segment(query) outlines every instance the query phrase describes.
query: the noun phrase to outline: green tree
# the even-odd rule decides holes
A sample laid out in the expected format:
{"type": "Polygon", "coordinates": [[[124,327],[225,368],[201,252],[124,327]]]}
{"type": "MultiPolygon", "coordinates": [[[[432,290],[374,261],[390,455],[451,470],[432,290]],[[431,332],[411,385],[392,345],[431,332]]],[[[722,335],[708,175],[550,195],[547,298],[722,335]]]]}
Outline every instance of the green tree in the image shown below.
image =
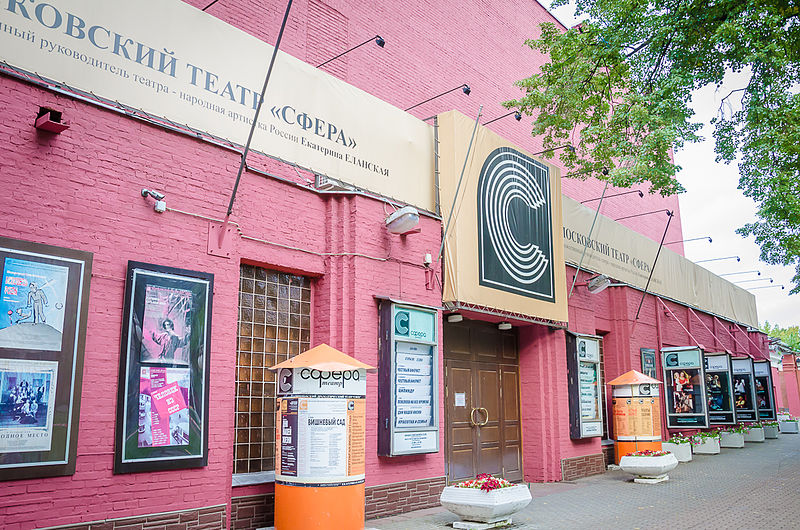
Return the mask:
{"type": "MultiPolygon", "coordinates": [[[[792,294],[800,291],[800,98],[796,89],[800,80],[800,3],[796,0],[716,0],[708,3],[691,0],[577,0],[576,14],[588,20],[565,32],[552,23],[542,23],[540,36],[525,43],[548,57],[538,73],[518,82],[524,95],[505,104],[534,117],[532,135],[543,138],[544,148],[551,149],[569,142],[575,149],[557,151],[570,176],[584,178],[591,175],[621,187],[648,182],[651,192],[669,195],[683,190],[675,175],[680,168],[673,163],[670,150],[700,139],[697,133],[701,125],[692,121],[691,91],[710,84],[721,86],[726,72],[745,72],[750,81],[726,94],[713,121],[717,160],[730,163],[739,157],[740,189],[757,203],[759,219],[736,230],[743,236],[754,236],[761,249],[761,259],[767,263],[796,266],[792,294]]],[[[555,0],[554,5],[566,4],[567,0],[555,0]]]]}
{"type": "Polygon", "coordinates": [[[767,320],[766,322],[759,328],[771,337],[780,339],[783,342],[790,348],[795,351],[800,351],[800,326],[796,325],[783,328],[777,325],[772,326],[767,320]]]}

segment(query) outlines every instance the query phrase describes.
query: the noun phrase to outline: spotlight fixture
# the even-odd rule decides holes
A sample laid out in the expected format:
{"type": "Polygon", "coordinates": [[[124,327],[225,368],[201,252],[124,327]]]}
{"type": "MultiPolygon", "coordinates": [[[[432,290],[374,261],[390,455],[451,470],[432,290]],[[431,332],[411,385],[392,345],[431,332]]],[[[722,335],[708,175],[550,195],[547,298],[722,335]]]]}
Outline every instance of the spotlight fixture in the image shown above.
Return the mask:
{"type": "Polygon", "coordinates": [[[498,117],[483,123],[482,125],[485,126],[489,124],[504,118],[513,114],[516,121],[521,121],[522,117],[522,114],[518,111],[512,111],[510,112],[502,115],[498,117]]]}
{"type": "Polygon", "coordinates": [[[386,227],[389,232],[395,234],[405,234],[415,229],[419,223],[419,213],[417,209],[411,206],[405,206],[390,214],[385,220],[386,227]]]}
{"type": "Polygon", "coordinates": [[[447,319],[448,323],[455,323],[463,321],[463,315],[462,315],[458,313],[455,313],[447,315],[447,319]]]}
{"type": "Polygon", "coordinates": [[[665,243],[665,245],[681,243],[700,240],[705,240],[707,239],[709,243],[712,243],[712,238],[708,236],[702,236],[704,237],[699,237],[670,242],[665,243]]]}
{"type": "MultiPolygon", "coordinates": [[[[603,200],[610,198],[635,193],[639,194],[639,198],[643,198],[644,194],[641,190],[632,190],[615,194],[607,195],[601,198],[605,199],[603,200]]],[[[590,199],[582,201],[581,200],[581,204],[594,201],[602,199],[598,197],[590,199]]],[[[607,175],[607,172],[603,173],[607,175]]]]}
{"type": "Polygon", "coordinates": [[[695,261],[695,263],[699,263],[724,260],[732,259],[736,259],[737,263],[741,261],[741,258],[738,256],[726,256],[728,257],[724,257],[714,258],[708,259],[695,261]]]}
{"type": "Polygon", "coordinates": [[[145,198],[149,196],[155,200],[154,209],[157,213],[162,213],[166,211],[166,207],[165,196],[164,194],[153,190],[143,189],[141,191],[141,196],[145,198]]]}
{"type": "Polygon", "coordinates": [[[720,277],[744,274],[753,273],[757,273],[758,276],[761,276],[761,271],[757,270],[747,270],[749,271],[730,272],[732,273],[719,274],[720,277]]]}
{"type": "Polygon", "coordinates": [[[508,322],[501,322],[497,324],[498,330],[505,331],[512,329],[512,324],[508,322]]]}
{"type": "Polygon", "coordinates": [[[661,209],[642,213],[628,216],[624,216],[619,218],[614,219],[615,222],[620,220],[638,217],[655,213],[666,212],[668,217],[672,217],[674,215],[672,210],[667,209],[661,209]]]}
{"type": "Polygon", "coordinates": [[[604,290],[608,287],[612,286],[611,279],[607,276],[603,274],[600,274],[588,279],[585,283],[578,283],[574,286],[586,286],[589,293],[596,294],[604,290]]]}
{"type": "MultiPolygon", "coordinates": [[[[749,291],[760,289],[766,289],[771,288],[778,287],[778,285],[767,285],[769,286],[765,286],[748,288],[746,289],[749,291]]],[[[785,286],[784,285],[780,285],[781,290],[785,290],[785,286]]]]}
{"type": "Polygon", "coordinates": [[[759,281],[769,280],[769,283],[774,283],[774,279],[770,277],[768,278],[760,278],[744,280],[736,282],[732,282],[735,284],[738,284],[754,282],[759,281]]]}
{"type": "Polygon", "coordinates": [[[463,84],[456,87],[441,93],[405,109],[403,110],[408,111],[432,100],[447,94],[455,91],[461,89],[464,94],[468,96],[471,92],[471,88],[467,84],[463,84]]]}
{"type": "Polygon", "coordinates": [[[62,132],[70,127],[70,121],[62,119],[62,112],[46,107],[40,107],[34,124],[35,128],[57,134],[62,132]]]}
{"type": "Polygon", "coordinates": [[[382,48],[385,46],[385,41],[380,35],[376,35],[373,37],[371,37],[357,45],[327,60],[316,66],[319,68],[333,61],[354,50],[374,40],[376,45],[382,48]]]}

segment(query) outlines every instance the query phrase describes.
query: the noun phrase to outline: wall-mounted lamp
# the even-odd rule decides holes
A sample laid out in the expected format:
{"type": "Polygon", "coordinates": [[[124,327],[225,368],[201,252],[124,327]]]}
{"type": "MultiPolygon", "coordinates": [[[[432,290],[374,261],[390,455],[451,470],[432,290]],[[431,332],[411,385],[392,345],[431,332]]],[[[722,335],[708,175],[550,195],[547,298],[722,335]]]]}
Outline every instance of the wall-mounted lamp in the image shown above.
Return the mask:
{"type": "Polygon", "coordinates": [[[512,324],[508,322],[501,322],[497,324],[498,330],[505,331],[512,329],[512,324]]]}
{"type": "Polygon", "coordinates": [[[587,280],[587,282],[574,284],[577,286],[586,286],[589,293],[595,294],[600,292],[613,285],[610,278],[607,275],[599,274],[587,280]]]}
{"type": "Polygon", "coordinates": [[[663,212],[666,212],[668,217],[672,218],[673,214],[672,210],[664,209],[658,209],[660,210],[651,211],[633,215],[621,217],[613,220],[617,221],[625,219],[633,218],[646,215],[663,212]]]}
{"type": "Polygon", "coordinates": [[[769,280],[769,283],[774,283],[774,279],[770,277],[771,278],[760,278],[745,280],[740,281],[732,283],[736,284],[746,283],[753,282],[769,280]]]}
{"type": "Polygon", "coordinates": [[[149,196],[155,200],[154,209],[157,213],[162,213],[166,211],[165,195],[159,192],[153,190],[143,189],[141,191],[141,196],[145,198],[149,196]]]}
{"type": "Polygon", "coordinates": [[[385,220],[386,227],[389,232],[395,234],[405,234],[415,229],[419,223],[419,213],[417,209],[411,206],[405,206],[390,214],[385,220]]]}
{"type": "Polygon", "coordinates": [[[512,111],[493,119],[483,123],[482,125],[485,126],[489,124],[504,118],[513,114],[516,121],[521,121],[522,117],[522,114],[518,111],[512,111]]]}
{"type": "MultiPolygon", "coordinates": [[[[778,287],[778,285],[769,285],[768,286],[756,287],[746,289],[749,291],[760,289],[764,289],[778,287]]],[[[785,286],[784,285],[780,285],[781,290],[785,290],[785,286]]]]}
{"type": "Polygon", "coordinates": [[[751,270],[747,271],[743,271],[727,273],[723,274],[719,274],[720,277],[727,276],[744,274],[753,273],[757,273],[758,276],[761,276],[761,271],[755,270],[751,270]]]}
{"type": "Polygon", "coordinates": [[[455,323],[463,321],[463,315],[462,315],[458,313],[455,313],[447,315],[447,322],[450,323],[455,323]]]}
{"type": "Polygon", "coordinates": [[[59,133],[69,128],[70,122],[62,119],[62,112],[46,107],[40,107],[34,124],[35,128],[58,134],[59,133]]]}
{"type": "Polygon", "coordinates": [[[714,261],[726,260],[731,259],[736,259],[737,262],[741,262],[741,258],[738,256],[726,256],[728,257],[723,257],[708,259],[695,261],[695,263],[709,262],[714,261]]]}
{"type": "Polygon", "coordinates": [[[598,200],[602,199],[606,199],[619,196],[635,193],[639,194],[639,198],[643,198],[644,194],[641,190],[632,190],[615,194],[607,195],[603,197],[599,197],[581,201],[581,204],[598,200]]]}
{"type": "MultiPolygon", "coordinates": [[[[574,153],[575,153],[575,147],[570,144],[567,144],[559,146],[543,150],[538,152],[532,153],[533,156],[535,156],[549,152],[555,151],[559,149],[565,148],[570,151],[574,153]]],[[[607,175],[607,172],[603,173],[607,175]]]]}
{"type": "Polygon", "coordinates": [[[376,45],[382,48],[385,46],[385,41],[380,35],[376,35],[373,37],[371,37],[363,42],[325,61],[317,66],[317,69],[333,61],[354,50],[374,40],[376,45]]]}
{"type": "Polygon", "coordinates": [[[471,92],[471,88],[467,84],[463,84],[456,87],[441,93],[405,109],[403,110],[408,111],[432,100],[447,94],[455,91],[461,89],[464,94],[468,96],[471,92]]]}
{"type": "Polygon", "coordinates": [[[681,243],[699,240],[708,240],[708,243],[712,243],[712,238],[708,236],[705,236],[701,237],[686,239],[678,241],[669,242],[665,243],[665,245],[681,243]]]}

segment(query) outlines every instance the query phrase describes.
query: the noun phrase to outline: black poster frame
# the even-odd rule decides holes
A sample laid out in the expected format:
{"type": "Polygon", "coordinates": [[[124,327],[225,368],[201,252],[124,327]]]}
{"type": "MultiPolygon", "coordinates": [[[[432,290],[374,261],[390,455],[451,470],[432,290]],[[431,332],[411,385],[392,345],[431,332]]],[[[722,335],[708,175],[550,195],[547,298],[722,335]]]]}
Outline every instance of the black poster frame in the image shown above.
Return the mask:
{"type": "Polygon", "coordinates": [[[667,429],[686,429],[707,428],[709,424],[703,356],[703,350],[698,347],[670,347],[661,349],[661,359],[665,390],[664,400],[666,415],[667,429]],[[702,407],[702,412],[677,412],[676,399],[690,394],[692,408],[696,408],[699,403],[702,407]],[[680,363],[679,352],[697,351],[697,363],[690,365],[680,363]],[[685,376],[690,376],[689,380],[684,381],[685,376]],[[695,393],[695,386],[700,391],[695,393]],[[690,373],[696,371],[696,374],[690,373]]]}
{"type": "Polygon", "coordinates": [[[127,270],[120,355],[114,470],[115,474],[204,467],[208,464],[209,389],[213,280],[214,274],[133,261],[129,261],[127,270]],[[185,405],[186,417],[181,419],[188,429],[172,429],[174,413],[170,410],[168,416],[168,445],[154,445],[153,419],[162,420],[163,416],[152,410],[158,406],[150,393],[157,389],[145,384],[157,380],[162,385],[172,377],[174,383],[188,381],[188,387],[179,383],[175,387],[182,396],[186,389],[186,396],[177,407],[185,405]],[[157,357],[147,350],[147,343],[157,345],[163,349],[157,357]],[[172,321],[182,310],[184,314],[184,328],[172,321]],[[162,319],[148,316],[165,307],[168,311],[162,319]],[[154,321],[160,322],[159,336],[151,328],[154,321]],[[147,445],[147,425],[149,425],[151,445],[147,445]],[[173,443],[178,436],[187,442],[180,444],[173,443]],[[150,404],[151,414],[142,413],[150,404]],[[186,331],[181,339],[177,331],[186,331]],[[141,384],[147,388],[142,392],[141,384]]]}
{"type": "Polygon", "coordinates": [[[15,438],[22,444],[26,438],[46,438],[49,449],[10,451],[0,453],[0,481],[71,475],[75,473],[90,285],[93,257],[90,252],[0,237],[0,276],[4,284],[2,305],[10,322],[0,330],[3,336],[0,347],[0,438],[7,434],[10,445],[15,438]],[[25,340],[16,332],[9,334],[12,329],[24,323],[34,336],[25,340]],[[20,296],[27,300],[25,306],[18,300],[16,309],[9,309],[20,296]],[[49,417],[42,427],[33,427],[43,420],[36,415],[49,417]],[[38,335],[42,340],[38,347],[31,343],[38,335]],[[34,393],[32,383],[35,379],[40,384],[34,393]],[[52,326],[60,319],[61,331],[52,326]],[[33,287],[38,276],[43,284],[33,287]],[[54,311],[58,314],[57,321],[53,320],[54,311]],[[46,339],[42,331],[50,333],[46,339]]]}
{"type": "Polygon", "coordinates": [[[704,356],[705,379],[707,402],[707,411],[710,425],[735,425],[736,421],[734,404],[733,383],[731,356],[726,353],[706,353],[704,356]],[[719,358],[724,357],[725,370],[709,368],[709,358],[719,358]],[[712,411],[711,399],[717,399],[718,403],[722,401],[723,409],[712,411]],[[725,374],[725,382],[720,381],[720,374],[725,374]],[[727,401],[727,408],[725,408],[725,401],[727,401]]]}
{"type": "Polygon", "coordinates": [[[758,421],[758,412],[756,407],[755,382],[752,358],[748,357],[731,358],[732,368],[732,379],[734,386],[734,398],[735,402],[734,407],[736,414],[736,423],[754,422],[758,421]],[[749,395],[752,408],[736,408],[737,395],[742,396],[749,395]],[[735,372],[737,364],[743,365],[747,364],[748,371],[744,372],[735,372]],[[740,380],[744,380],[744,389],[741,393],[737,388],[740,380]]]}
{"type": "Polygon", "coordinates": [[[772,375],[771,365],[770,361],[763,360],[761,361],[753,361],[753,372],[755,383],[754,387],[756,398],[755,404],[758,412],[758,420],[777,421],[777,405],[775,400],[775,396],[772,375]],[[766,365],[766,375],[756,375],[756,369],[757,365],[766,365]],[[762,394],[766,396],[770,401],[772,407],[761,407],[762,394]],[[759,392],[759,385],[763,390],[759,392]]]}

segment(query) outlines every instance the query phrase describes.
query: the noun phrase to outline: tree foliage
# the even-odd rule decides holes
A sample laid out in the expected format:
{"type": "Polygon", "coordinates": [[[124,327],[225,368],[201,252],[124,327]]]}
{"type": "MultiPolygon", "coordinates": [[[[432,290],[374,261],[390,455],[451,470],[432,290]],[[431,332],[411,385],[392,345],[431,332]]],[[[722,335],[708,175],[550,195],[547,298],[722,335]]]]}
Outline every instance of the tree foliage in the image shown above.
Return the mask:
{"type": "Polygon", "coordinates": [[[761,327],[760,329],[765,332],[768,336],[779,339],[794,351],[800,351],[800,326],[790,326],[786,328],[782,328],[777,325],[772,326],[767,320],[761,327]]]}
{"type": "MultiPolygon", "coordinates": [[[[517,83],[523,90],[523,97],[505,104],[534,117],[533,136],[541,137],[547,150],[569,143],[575,150],[557,150],[569,176],[594,176],[620,187],[649,182],[650,191],[667,195],[682,191],[670,150],[700,139],[690,106],[693,89],[712,84],[720,87],[727,71],[747,73],[750,81],[726,94],[714,120],[717,160],[729,162],[739,159],[740,189],[757,203],[759,220],[737,230],[742,236],[754,236],[766,263],[796,266],[793,293],[800,292],[800,98],[796,89],[800,80],[800,0],[716,0],[708,3],[691,0],[577,0],[577,13],[588,21],[565,32],[552,23],[542,24],[540,36],[526,44],[548,57],[539,72],[517,83]]],[[[555,0],[554,5],[564,4],[567,0],[555,0]]]]}

